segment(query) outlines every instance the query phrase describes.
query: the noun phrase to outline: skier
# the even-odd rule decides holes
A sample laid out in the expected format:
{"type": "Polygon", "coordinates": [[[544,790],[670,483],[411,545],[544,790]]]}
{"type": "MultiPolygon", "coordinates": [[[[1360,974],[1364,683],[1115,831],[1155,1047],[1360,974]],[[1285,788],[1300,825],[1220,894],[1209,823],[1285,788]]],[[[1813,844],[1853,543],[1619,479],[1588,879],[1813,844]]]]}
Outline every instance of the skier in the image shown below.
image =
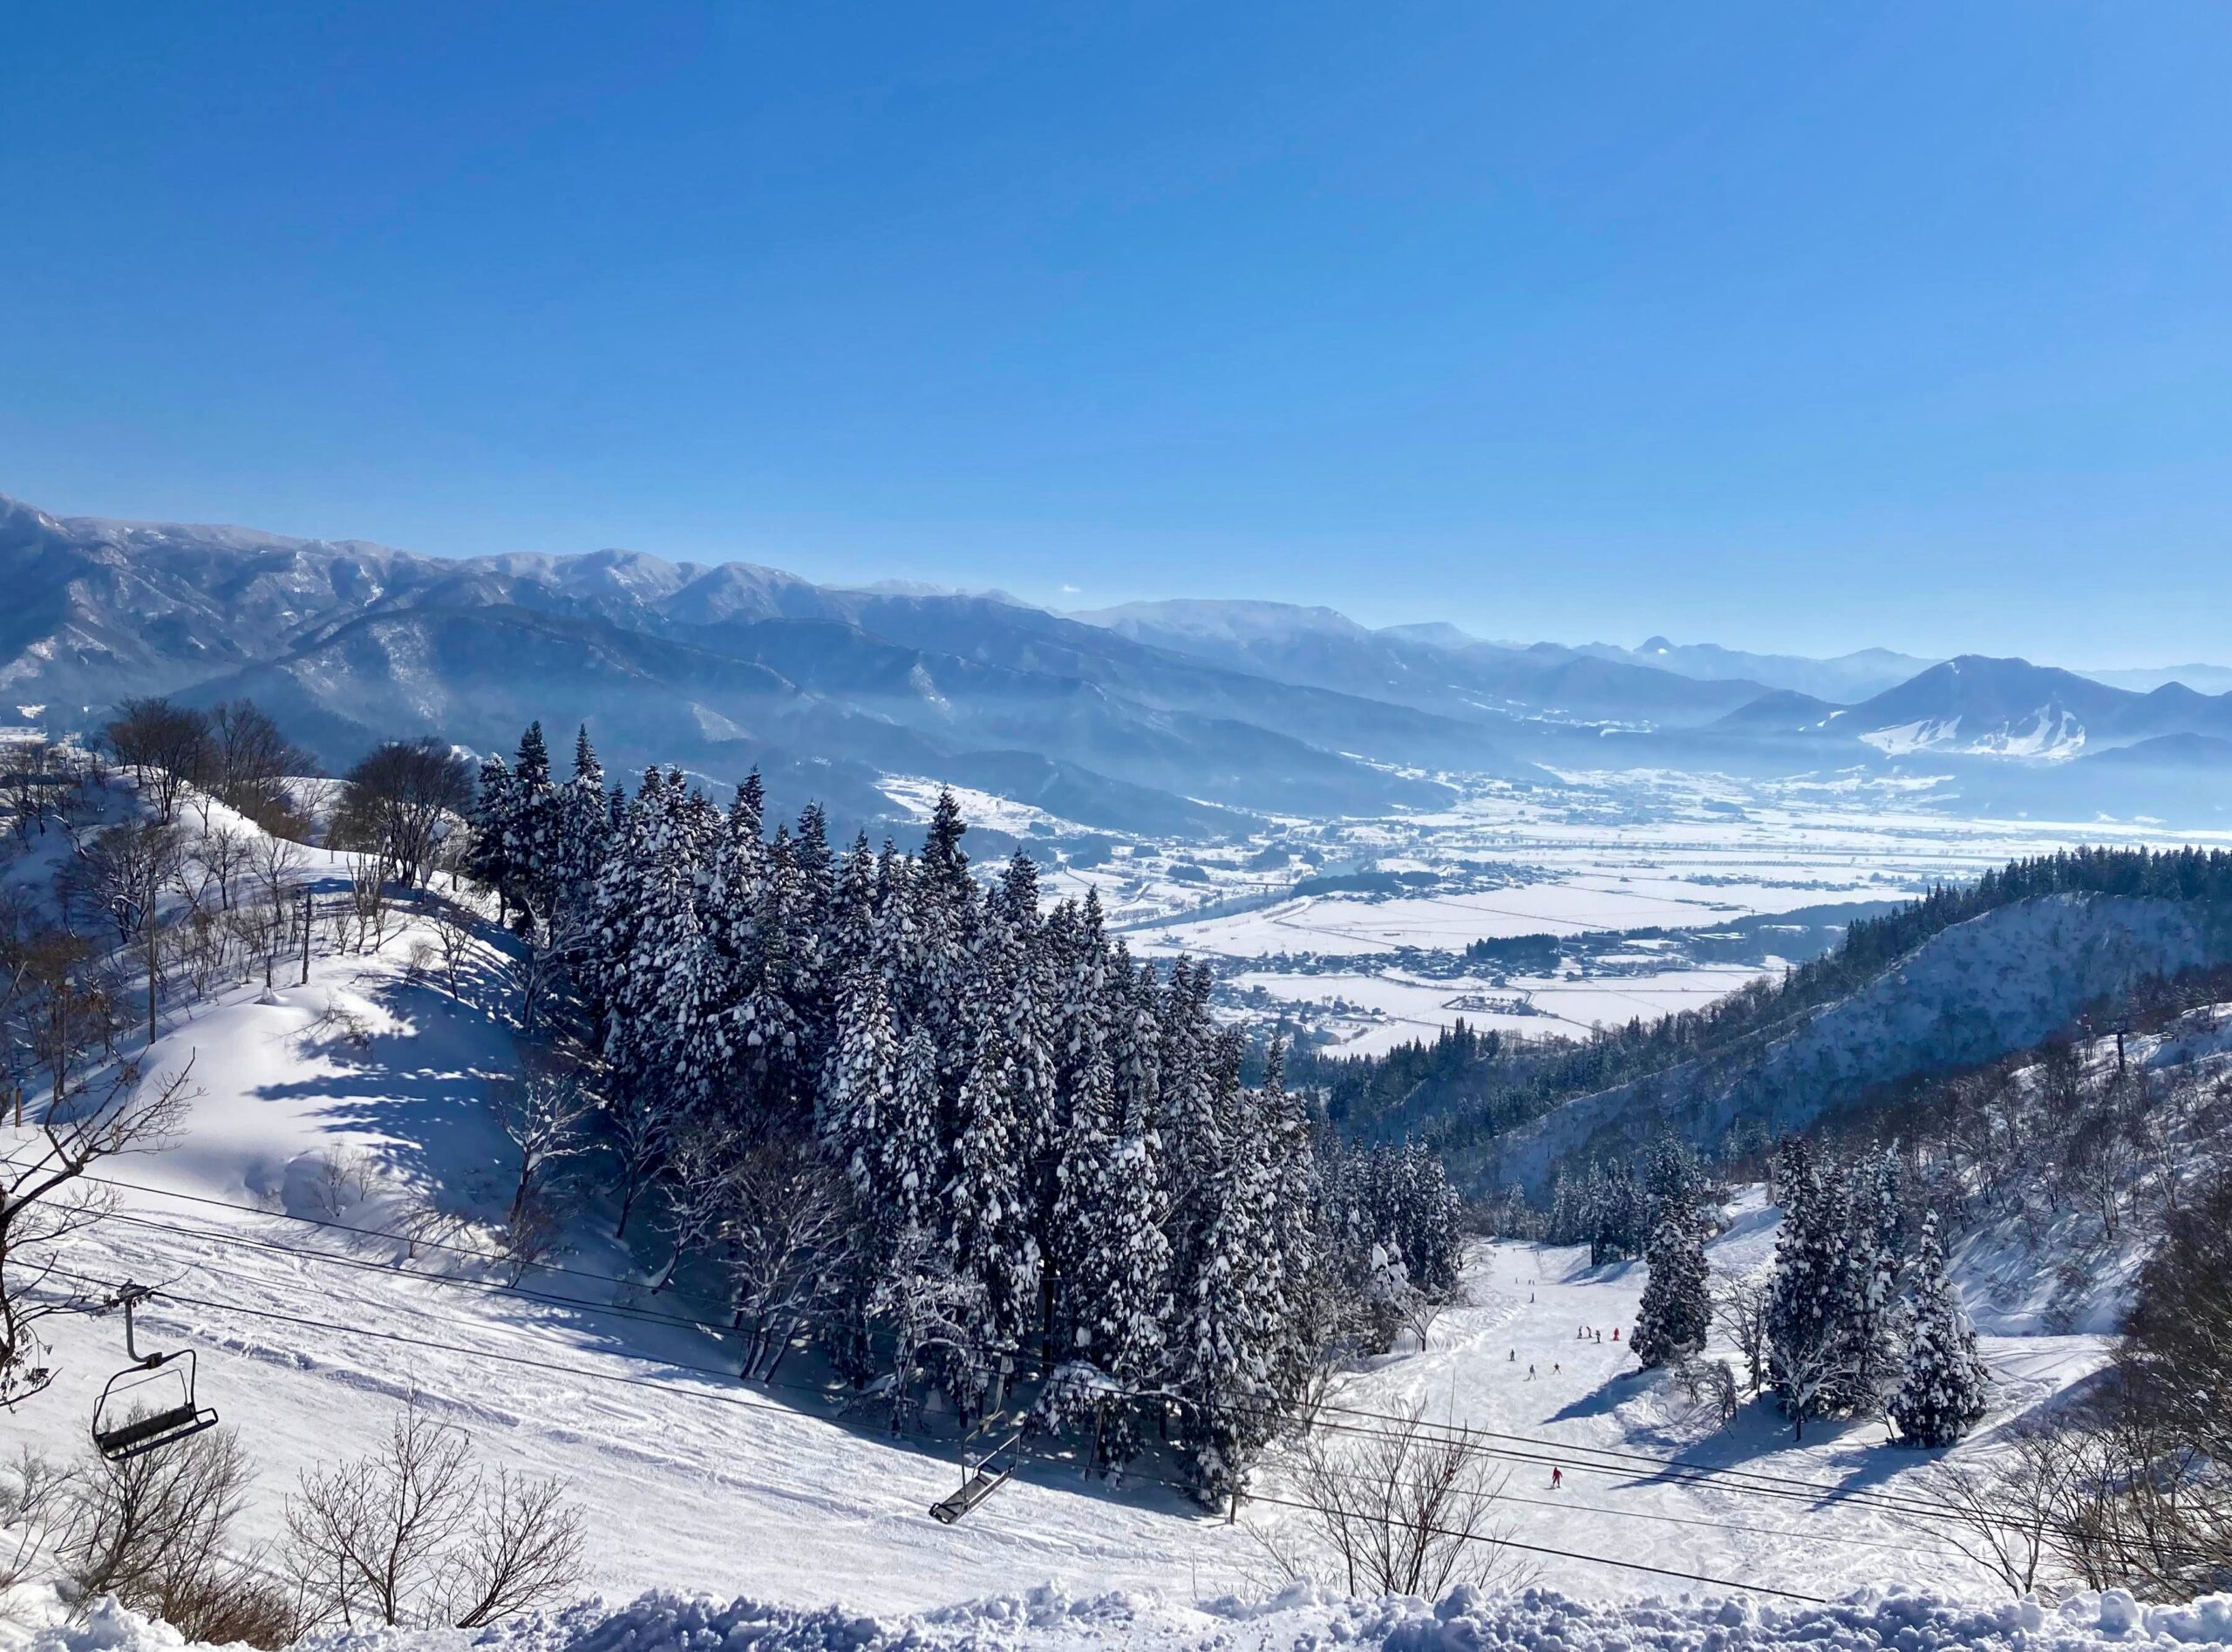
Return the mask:
{"type": "Polygon", "coordinates": [[[1620,1329],[1616,1327],[1613,1331],[1612,1341],[1616,1344],[1620,1340],[1620,1329]]]}
{"type": "Polygon", "coordinates": [[[1554,1465],[1551,1484],[1551,1490],[1560,1489],[1562,1485],[1562,1472],[1561,1467],[1554,1465]]]}

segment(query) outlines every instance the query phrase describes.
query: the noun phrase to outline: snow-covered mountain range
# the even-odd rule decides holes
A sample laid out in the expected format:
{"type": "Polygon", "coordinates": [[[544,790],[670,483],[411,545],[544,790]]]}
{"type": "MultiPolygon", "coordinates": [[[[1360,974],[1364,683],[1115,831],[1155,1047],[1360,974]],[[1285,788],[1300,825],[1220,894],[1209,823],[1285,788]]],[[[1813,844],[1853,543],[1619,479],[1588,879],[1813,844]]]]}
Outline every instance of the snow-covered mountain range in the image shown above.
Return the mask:
{"type": "Polygon", "coordinates": [[[1266,812],[1324,816],[1435,806],[1447,798],[1437,771],[1543,780],[1546,772],[1654,767],[1772,775],[1854,769],[1948,774],[1970,800],[2015,808],[2206,813],[2232,755],[2232,698],[2169,682],[2144,693],[2026,662],[1967,656],[1935,663],[1875,649],[1824,661],[1651,640],[1640,648],[1491,643],[1439,624],[1370,629],[1333,610],[1269,602],[1169,602],[1064,616],[1007,597],[899,584],[837,589],[756,565],[675,563],[636,552],[432,559],[360,540],[313,541],[238,528],[58,518],[0,498],[0,569],[13,599],[0,622],[0,690],[24,717],[80,727],[128,695],[165,692],[202,703],[250,695],[329,764],[344,764],[381,737],[431,731],[481,750],[507,745],[528,719],[587,723],[617,765],[677,760],[719,779],[759,765],[780,800],[820,797],[842,820],[883,814],[882,775],[928,772],[1097,826],[1212,836],[1266,812]]]}

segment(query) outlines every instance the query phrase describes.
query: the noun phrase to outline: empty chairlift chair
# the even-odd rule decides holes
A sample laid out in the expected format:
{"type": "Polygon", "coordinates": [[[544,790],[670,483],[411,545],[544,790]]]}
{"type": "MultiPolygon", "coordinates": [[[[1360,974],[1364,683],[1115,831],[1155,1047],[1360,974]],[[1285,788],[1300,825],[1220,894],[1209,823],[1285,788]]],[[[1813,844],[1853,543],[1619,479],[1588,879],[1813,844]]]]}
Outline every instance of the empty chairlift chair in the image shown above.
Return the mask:
{"type": "Polygon", "coordinates": [[[987,1499],[1012,1476],[1020,1462],[1020,1431],[1011,1434],[983,1458],[966,1467],[962,1485],[957,1492],[931,1506],[930,1514],[942,1523],[951,1526],[987,1499]]]}
{"type": "Polygon", "coordinates": [[[133,1363],[108,1380],[96,1405],[92,1431],[97,1451],[107,1462],[119,1463],[175,1443],[216,1425],[217,1412],[198,1406],[196,1389],[196,1356],[191,1349],[138,1354],[133,1319],[133,1306],[154,1294],[147,1288],[126,1285],[114,1302],[124,1309],[127,1353],[133,1363]]]}

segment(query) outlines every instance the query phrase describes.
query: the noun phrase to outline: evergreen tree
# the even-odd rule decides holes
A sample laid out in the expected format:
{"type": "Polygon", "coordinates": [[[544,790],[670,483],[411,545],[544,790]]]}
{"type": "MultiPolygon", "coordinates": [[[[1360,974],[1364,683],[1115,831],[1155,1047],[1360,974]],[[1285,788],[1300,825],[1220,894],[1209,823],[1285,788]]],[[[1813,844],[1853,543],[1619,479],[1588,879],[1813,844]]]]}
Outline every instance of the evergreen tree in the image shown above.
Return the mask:
{"type": "Polygon", "coordinates": [[[1904,1224],[1896,1155],[1882,1149],[1852,1168],[1849,1233],[1843,1253],[1838,1315],[1846,1347],[1838,1362],[1838,1384],[1832,1399],[1836,1410],[1872,1415],[1882,1405],[1887,1391],[1897,1379],[1902,1326],[1904,1224]]]}
{"type": "Polygon", "coordinates": [[[504,874],[515,929],[530,936],[550,918],[555,886],[558,817],[546,743],[538,720],[523,732],[511,774],[511,800],[504,822],[504,874]]]}
{"type": "Polygon", "coordinates": [[[1704,1349],[1711,1322],[1709,1274],[1701,1234],[1692,1214],[1671,1206],[1664,1211],[1645,1252],[1649,1274],[1633,1331],[1632,1350],[1646,1369],[1677,1362],[1704,1349]]]}
{"type": "Polygon", "coordinates": [[[602,1050],[613,1084],[666,1109],[704,1087],[691,1064],[698,1045],[694,1019],[704,998],[698,979],[704,953],[696,901],[696,872],[675,779],[652,772],[630,807],[619,851],[608,860],[595,896],[602,1050]]]}
{"type": "Polygon", "coordinates": [[[1912,1323],[1901,1379],[1888,1404],[1902,1442],[1922,1447],[1938,1447],[1956,1444],[1984,1416],[1989,1404],[1990,1375],[1978,1352],[1976,1333],[1962,1302],[1959,1288],[1950,1276],[1934,1214],[1926,1217],[1915,1268],[1912,1323]]]}
{"type": "Polygon", "coordinates": [[[949,1219],[949,1242],[956,1272],[976,1281],[983,1292],[983,1321],[973,1328],[983,1351],[1007,1356],[1020,1348],[1038,1317],[1039,1282],[1037,1248],[1028,1225],[1014,1110],[1015,1068],[1002,1028],[993,1020],[980,1035],[957,1099],[944,1204],[949,1219]]]}
{"type": "Polygon", "coordinates": [[[819,1126],[862,1208],[878,1226],[895,1221],[899,1202],[886,1177],[888,1166],[880,1151],[897,1124],[899,1048],[891,1013],[888,986],[881,975],[862,961],[849,977],[838,1021],[829,1077],[819,1105],[819,1126]]]}
{"type": "Polygon", "coordinates": [[[938,1218],[938,1194],[945,1185],[945,1148],[942,1125],[936,1057],[927,1031],[918,1027],[902,1040],[895,1074],[895,1093],[887,1131],[877,1146],[888,1225],[895,1228],[935,1229],[938,1218]]]}
{"type": "Polygon", "coordinates": [[[1770,1384],[1802,1432],[1803,1421],[1834,1409],[1848,1345],[1841,1315],[1846,1267],[1842,1251],[1848,1224],[1839,1182],[1823,1176],[1803,1140],[1792,1140],[1778,1154],[1775,1180],[1782,1211],[1767,1318],[1770,1384]]]}
{"type": "MultiPolygon", "coordinates": [[[[1191,1190],[1188,1258],[1183,1279],[1174,1362],[1176,1390],[1182,1402],[1182,1435],[1196,1492],[1212,1506],[1235,1494],[1250,1465],[1274,1431],[1281,1338],[1274,1281],[1263,1261],[1274,1250],[1267,1143],[1259,1132],[1238,1131],[1201,1184],[1191,1190]]],[[[1228,1042],[1219,1050],[1209,1087],[1216,1093],[1236,1088],[1236,1054],[1228,1042]]]]}
{"type": "Polygon", "coordinates": [[[575,917],[587,914],[598,873],[609,849],[612,835],[611,818],[604,789],[604,775],[584,725],[578,731],[572,777],[561,790],[555,808],[553,909],[575,917]]]}
{"type": "Polygon", "coordinates": [[[509,915],[509,894],[514,874],[507,850],[516,805],[516,794],[510,767],[500,754],[490,754],[482,761],[469,822],[470,837],[465,863],[466,874],[498,896],[500,921],[509,915]]]}

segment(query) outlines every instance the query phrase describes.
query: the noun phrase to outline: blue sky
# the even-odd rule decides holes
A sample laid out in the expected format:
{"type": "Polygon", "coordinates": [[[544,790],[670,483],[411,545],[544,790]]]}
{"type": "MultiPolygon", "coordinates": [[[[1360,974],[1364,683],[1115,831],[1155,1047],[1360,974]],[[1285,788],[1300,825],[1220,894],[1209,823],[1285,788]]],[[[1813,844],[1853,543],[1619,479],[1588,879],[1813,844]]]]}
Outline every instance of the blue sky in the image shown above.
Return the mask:
{"type": "Polygon", "coordinates": [[[11,234],[0,268],[0,488],[58,511],[232,522],[447,553],[627,546],[682,558],[760,560],[829,579],[924,578],[1080,606],[1154,595],[1252,595],[1337,605],[1371,622],[1444,617],[1488,636],[2007,652],[2097,666],[2232,656],[2232,17],[2222,4],[1542,5],[1453,4],[50,6],[16,10],[0,57],[0,188],[11,234]]]}

